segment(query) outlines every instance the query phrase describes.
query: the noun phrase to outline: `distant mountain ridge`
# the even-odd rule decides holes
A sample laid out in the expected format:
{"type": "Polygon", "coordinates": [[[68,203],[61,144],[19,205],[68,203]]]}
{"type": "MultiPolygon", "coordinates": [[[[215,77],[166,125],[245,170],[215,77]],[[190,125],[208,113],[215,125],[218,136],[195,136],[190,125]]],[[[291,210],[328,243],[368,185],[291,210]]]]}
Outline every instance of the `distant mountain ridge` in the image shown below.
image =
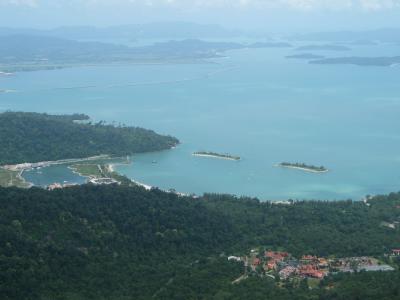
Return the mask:
{"type": "Polygon", "coordinates": [[[47,36],[25,35],[0,36],[0,70],[10,72],[36,70],[65,67],[86,64],[115,63],[134,63],[184,61],[193,61],[219,57],[224,51],[248,48],[264,48],[291,47],[291,45],[286,43],[276,42],[245,44],[233,42],[217,42],[195,39],[173,40],[156,43],[152,45],[137,47],[131,47],[124,45],[119,45],[110,43],[87,41],[79,41],[47,36]]]}
{"type": "Polygon", "coordinates": [[[323,32],[305,33],[293,35],[289,38],[293,40],[316,41],[325,41],[336,42],[351,41],[355,42],[360,41],[364,43],[371,43],[375,41],[399,43],[400,41],[400,28],[381,28],[381,29],[361,31],[341,31],[323,32]]]}
{"type": "Polygon", "coordinates": [[[159,38],[176,39],[199,38],[227,38],[240,36],[244,34],[238,30],[228,29],[219,25],[207,24],[199,24],[187,22],[163,22],[159,23],[137,24],[106,27],[79,26],[73,27],[60,27],[53,29],[44,30],[40,29],[18,28],[14,28],[0,27],[0,36],[8,35],[21,34],[36,35],[58,37],[73,39],[104,39],[111,38],[116,39],[120,38],[135,39],[152,39],[159,38]]]}

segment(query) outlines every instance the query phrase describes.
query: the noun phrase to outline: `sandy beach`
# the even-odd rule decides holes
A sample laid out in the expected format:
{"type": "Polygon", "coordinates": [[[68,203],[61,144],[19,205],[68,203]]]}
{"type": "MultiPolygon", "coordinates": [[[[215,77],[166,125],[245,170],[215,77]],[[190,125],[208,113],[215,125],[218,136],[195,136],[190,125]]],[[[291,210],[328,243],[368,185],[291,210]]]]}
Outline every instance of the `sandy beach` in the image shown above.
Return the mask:
{"type": "Polygon", "coordinates": [[[317,173],[321,174],[322,173],[326,173],[330,171],[328,170],[320,171],[308,169],[309,168],[305,168],[293,166],[285,166],[280,164],[276,164],[278,165],[275,165],[275,167],[278,167],[290,169],[295,169],[300,170],[311,173],[317,173]]]}
{"type": "Polygon", "coordinates": [[[86,158],[74,159],[66,159],[54,161],[46,161],[34,163],[27,163],[11,165],[7,165],[1,166],[3,168],[7,170],[16,171],[23,171],[30,170],[36,168],[47,167],[53,165],[58,165],[75,163],[84,161],[88,161],[100,159],[107,159],[111,157],[108,155],[97,155],[99,156],[94,156],[86,158]]]}
{"type": "Polygon", "coordinates": [[[239,161],[241,159],[237,159],[228,157],[219,156],[215,155],[203,154],[198,154],[194,153],[191,155],[198,157],[203,157],[219,159],[235,161],[239,161]]]}

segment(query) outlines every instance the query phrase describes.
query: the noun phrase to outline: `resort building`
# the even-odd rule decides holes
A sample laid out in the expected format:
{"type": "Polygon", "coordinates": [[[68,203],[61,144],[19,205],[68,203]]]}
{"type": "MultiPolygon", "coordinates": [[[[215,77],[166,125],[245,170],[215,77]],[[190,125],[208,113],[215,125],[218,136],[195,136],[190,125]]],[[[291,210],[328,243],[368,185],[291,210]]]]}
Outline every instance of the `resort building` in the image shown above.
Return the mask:
{"type": "Polygon", "coordinates": [[[395,256],[400,256],[400,249],[393,249],[392,251],[392,255],[395,256]]]}

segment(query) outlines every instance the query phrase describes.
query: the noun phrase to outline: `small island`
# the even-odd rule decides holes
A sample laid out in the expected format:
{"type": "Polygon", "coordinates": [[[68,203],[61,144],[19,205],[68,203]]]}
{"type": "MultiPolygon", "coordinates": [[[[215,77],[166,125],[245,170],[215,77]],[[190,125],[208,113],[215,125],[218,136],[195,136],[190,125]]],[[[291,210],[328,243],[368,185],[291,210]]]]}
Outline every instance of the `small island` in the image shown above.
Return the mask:
{"type": "Polygon", "coordinates": [[[311,53],[305,53],[301,54],[298,54],[286,56],[286,58],[291,59],[323,59],[325,58],[325,56],[313,54],[311,53]]]}
{"type": "Polygon", "coordinates": [[[200,151],[193,153],[193,156],[208,157],[221,159],[232,160],[238,161],[241,160],[241,157],[228,154],[222,154],[214,152],[200,151]]]}
{"type": "Polygon", "coordinates": [[[323,166],[319,166],[309,165],[302,163],[295,163],[283,162],[278,165],[280,167],[286,168],[297,169],[309,172],[318,173],[325,173],[329,171],[328,169],[323,166]]]}

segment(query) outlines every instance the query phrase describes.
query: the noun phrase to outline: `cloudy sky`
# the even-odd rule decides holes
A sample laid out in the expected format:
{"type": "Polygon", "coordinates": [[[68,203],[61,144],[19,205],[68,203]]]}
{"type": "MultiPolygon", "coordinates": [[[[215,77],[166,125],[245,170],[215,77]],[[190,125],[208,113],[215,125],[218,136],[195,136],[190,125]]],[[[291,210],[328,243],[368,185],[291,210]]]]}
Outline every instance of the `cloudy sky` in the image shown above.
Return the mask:
{"type": "Polygon", "coordinates": [[[41,28],[74,25],[93,25],[100,26],[167,21],[191,21],[203,23],[216,23],[230,27],[258,29],[285,32],[289,31],[310,30],[314,31],[323,30],[364,29],[386,27],[400,27],[400,0],[0,0],[0,26],[41,28]]]}

